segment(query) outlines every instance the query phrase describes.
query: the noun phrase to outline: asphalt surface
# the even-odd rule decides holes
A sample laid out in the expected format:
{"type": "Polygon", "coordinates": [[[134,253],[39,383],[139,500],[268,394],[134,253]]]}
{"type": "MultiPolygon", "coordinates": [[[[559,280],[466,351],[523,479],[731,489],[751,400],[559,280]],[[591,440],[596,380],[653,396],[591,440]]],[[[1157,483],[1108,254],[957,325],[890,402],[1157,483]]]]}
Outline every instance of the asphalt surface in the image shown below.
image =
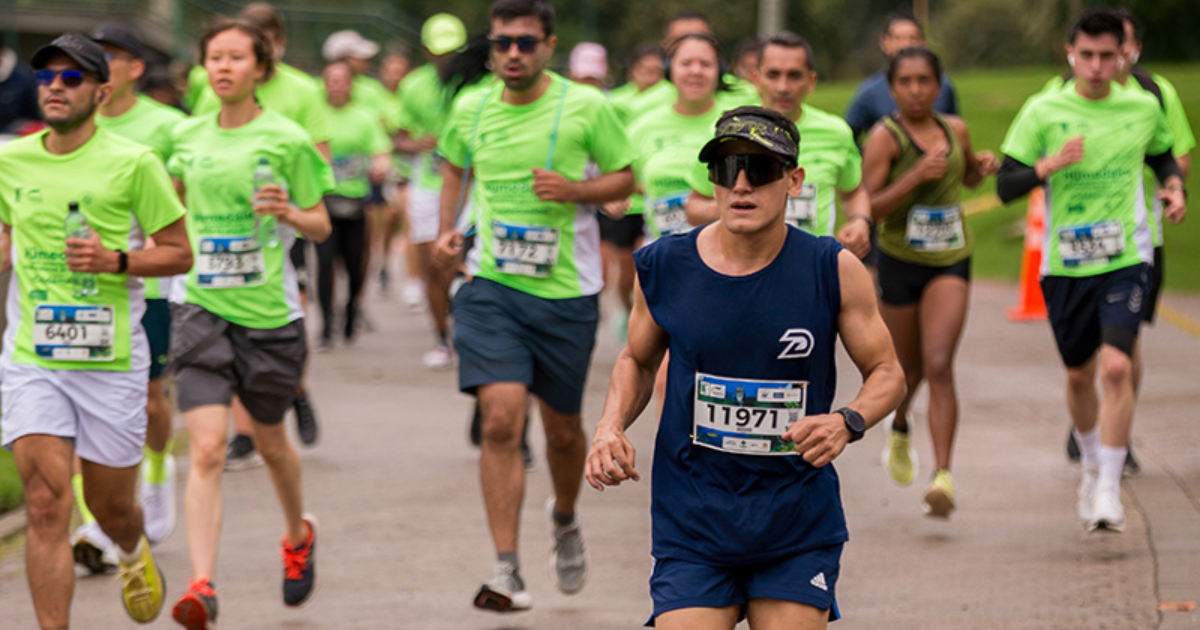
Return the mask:
{"type": "MultiPolygon", "coordinates": [[[[1200,340],[1183,325],[1160,323],[1142,335],[1147,368],[1133,440],[1145,472],[1123,486],[1128,525],[1124,534],[1085,533],[1074,514],[1078,471],[1063,454],[1067,427],[1062,370],[1046,323],[1009,323],[1003,313],[1017,296],[1013,286],[977,282],[958,362],[961,420],[954,464],[959,507],[948,522],[926,519],[920,508],[932,458],[922,396],[916,407],[915,443],[924,466],[912,487],[894,487],[879,464],[884,431],[874,430],[837,460],[852,538],[844,554],[838,597],[844,620],[833,625],[839,629],[1101,629],[1200,628],[1200,611],[1160,612],[1160,608],[1184,608],[1200,599],[1200,433],[1194,413],[1200,405],[1200,340]]],[[[542,505],[551,493],[539,424],[530,432],[539,463],[528,476],[521,531],[522,567],[535,604],[531,612],[503,615],[474,610],[470,600],[494,561],[480,499],[477,454],[466,439],[471,400],[457,393],[454,372],[428,372],[420,357],[431,346],[425,315],[406,312],[397,300],[372,295],[367,309],[375,328],[354,346],[314,355],[308,386],[321,421],[322,437],[316,448],[302,450],[307,508],[321,520],[318,548],[319,593],[306,609],[292,610],[282,606],[279,544],[283,523],[265,469],[224,475],[225,521],[216,584],[220,602],[219,627],[292,630],[381,628],[462,629],[636,628],[649,615],[649,482],[655,419],[646,413],[632,431],[644,480],[602,494],[585,487],[579,509],[593,568],[586,589],[571,598],[556,591],[545,567],[552,538],[542,505]]],[[[79,579],[72,610],[75,628],[133,628],[120,605],[118,587],[110,576],[79,579]]],[[[36,628],[19,544],[10,546],[0,561],[0,628],[36,628]]],[[[618,347],[608,319],[602,322],[584,409],[589,433],[598,417],[618,347]]],[[[182,519],[173,536],[154,550],[168,581],[168,609],[152,626],[170,628],[169,607],[185,588],[189,573],[182,519]]],[[[1166,302],[1184,321],[1200,321],[1200,299],[1169,295],[1166,302]]],[[[849,400],[860,381],[843,354],[838,401],[849,400]]]]}

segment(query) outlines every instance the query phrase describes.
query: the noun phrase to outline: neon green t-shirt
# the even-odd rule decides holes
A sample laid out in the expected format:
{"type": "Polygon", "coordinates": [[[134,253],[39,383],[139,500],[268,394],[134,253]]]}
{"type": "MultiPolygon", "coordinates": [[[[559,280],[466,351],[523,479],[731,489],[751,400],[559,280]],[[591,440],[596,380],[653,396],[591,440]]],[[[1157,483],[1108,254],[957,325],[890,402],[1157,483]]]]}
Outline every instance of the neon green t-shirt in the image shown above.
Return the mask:
{"type": "MultiPolygon", "coordinates": [[[[428,64],[413,71],[402,81],[400,89],[404,95],[396,122],[398,128],[404,130],[414,139],[419,140],[439,134],[447,116],[446,95],[435,66],[428,64]]],[[[440,191],[442,180],[435,153],[431,151],[413,155],[413,167],[414,184],[425,190],[440,191]]]]}
{"type": "Polygon", "coordinates": [[[713,137],[716,122],[722,112],[715,105],[706,112],[697,116],[684,116],[670,105],[644,114],[629,127],[629,135],[635,147],[634,170],[645,196],[645,213],[648,232],[655,238],[687,232],[693,227],[687,222],[684,204],[691,190],[689,177],[697,168],[700,149],[713,137]]]}
{"type": "Polygon", "coordinates": [[[8,293],[9,313],[17,313],[18,317],[8,322],[13,361],[56,370],[130,371],[132,367],[132,327],[139,326],[144,298],[140,279],[123,274],[80,274],[96,281],[96,294],[77,298],[71,281],[78,276],[66,268],[64,223],[70,202],[77,202],[91,229],[99,235],[106,250],[138,251],[144,246],[144,234],[156,234],[185,215],[160,159],[153,150],[100,128],[85,145],[67,155],[50,154],[44,147],[46,131],[13,141],[0,148],[0,220],[12,228],[12,254],[16,285],[8,293]]]}
{"type": "Polygon", "coordinates": [[[547,73],[552,79],[544,94],[530,105],[511,105],[502,101],[503,84],[495,83],[490,89],[473,91],[458,98],[439,141],[439,152],[454,165],[466,168],[469,154],[476,181],[474,199],[481,258],[479,276],[538,297],[556,300],[596,294],[602,289],[598,228],[594,215],[572,203],[540,202],[533,191],[533,169],[547,167],[573,181],[582,180],[589,157],[603,173],[618,171],[630,165],[631,153],[625,130],[610,103],[599,90],[569,81],[554,73],[547,73]]]}
{"type": "MultiPolygon", "coordinates": [[[[258,88],[256,93],[261,105],[300,125],[316,143],[329,141],[330,131],[319,104],[323,101],[318,83],[310,76],[287,64],[277,62],[274,76],[258,88]]],[[[193,107],[193,116],[202,116],[219,110],[220,101],[205,80],[204,87],[200,90],[193,107]]],[[[206,77],[204,68],[197,65],[191,72],[206,77]]]]}
{"type": "MultiPolygon", "coordinates": [[[[673,83],[663,80],[643,92],[638,98],[623,105],[623,120],[631,124],[647,113],[671,106],[678,100],[678,92],[673,83]]],[[[716,107],[718,116],[725,111],[748,105],[760,105],[761,99],[753,85],[731,74],[724,74],[723,81],[730,89],[718,91],[716,95],[716,107]]]]}
{"type": "Polygon", "coordinates": [[[800,135],[800,151],[797,164],[805,170],[805,183],[800,197],[788,199],[787,222],[816,236],[833,236],[837,215],[835,191],[848,192],[855,190],[860,185],[862,174],[862,160],[849,126],[842,118],[806,104],[797,125],[800,135]]]}
{"type": "Polygon", "coordinates": [[[391,117],[392,95],[382,83],[375,78],[363,75],[355,75],[352,80],[351,101],[374,112],[377,119],[385,123],[391,117]]]}
{"type": "Polygon", "coordinates": [[[175,152],[168,165],[170,173],[184,183],[188,208],[188,229],[196,261],[187,277],[185,303],[197,304],[233,323],[250,328],[274,330],[302,317],[295,271],[287,254],[296,234],[291,227],[279,223],[276,243],[260,243],[255,233],[256,215],[252,209],[253,175],[260,158],[267,157],[276,177],[285,183],[292,205],[304,209],[315,207],[334,186],[332,171],[302,128],[267,108],[255,120],[235,129],[219,128],[216,113],[187,119],[173,129],[175,152]]]}
{"type": "MultiPolygon", "coordinates": [[[[172,152],[171,141],[171,131],[175,124],[187,117],[182,112],[174,108],[163,105],[144,95],[138,95],[136,104],[122,115],[114,117],[105,116],[97,112],[95,122],[97,126],[155,150],[165,164],[172,152]]],[[[166,299],[162,289],[163,283],[161,278],[144,278],[145,299],[166,299]]]]}
{"type": "Polygon", "coordinates": [[[1063,89],[1037,93],[1026,102],[1009,130],[1001,151],[1018,161],[1031,166],[1044,156],[1057,154],[1068,140],[1084,136],[1084,160],[1052,174],[1047,180],[1047,225],[1043,250],[1042,275],[1081,277],[1098,275],[1152,260],[1151,246],[1135,241],[1135,232],[1146,229],[1144,212],[1140,218],[1135,210],[1145,155],[1161,154],[1172,147],[1172,138],[1164,115],[1156,100],[1144,91],[1124,88],[1114,82],[1110,95],[1096,102],[1080,97],[1071,80],[1063,89]]]}
{"type": "Polygon", "coordinates": [[[375,117],[373,112],[351,101],[347,106],[339,108],[331,106],[327,102],[323,105],[332,133],[329,144],[335,185],[332,194],[353,198],[367,197],[370,193],[370,183],[367,176],[371,167],[373,155],[390,154],[391,144],[382,125],[375,117]]]}

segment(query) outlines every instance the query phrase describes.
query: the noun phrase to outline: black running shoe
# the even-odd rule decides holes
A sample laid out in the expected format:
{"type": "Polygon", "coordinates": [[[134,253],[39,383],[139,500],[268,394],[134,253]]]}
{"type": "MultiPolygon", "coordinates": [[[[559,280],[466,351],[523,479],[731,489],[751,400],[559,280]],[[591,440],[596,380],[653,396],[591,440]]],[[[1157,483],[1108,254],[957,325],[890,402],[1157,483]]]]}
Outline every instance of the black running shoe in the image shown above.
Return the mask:
{"type": "Polygon", "coordinates": [[[288,542],[286,536],[282,539],[281,550],[284,568],[283,596],[285,605],[292,607],[303,606],[316,591],[315,556],[315,541],[317,537],[317,522],[312,514],[304,514],[304,519],[309,529],[309,535],[301,545],[293,546],[288,542]]]}
{"type": "Polygon", "coordinates": [[[1073,462],[1079,462],[1081,457],[1079,446],[1075,437],[1073,430],[1069,430],[1066,449],[1069,460],[1073,462]]]}
{"type": "Polygon", "coordinates": [[[1141,471],[1140,465],[1134,457],[1131,443],[1127,445],[1127,452],[1124,464],[1123,473],[1126,476],[1137,476],[1141,471]]]}
{"type": "Polygon", "coordinates": [[[247,470],[264,465],[264,461],[256,449],[251,436],[239,434],[228,444],[224,470],[233,472],[247,470]]]}
{"type": "Polygon", "coordinates": [[[295,414],[297,426],[297,430],[302,443],[307,446],[312,446],[317,442],[319,433],[317,420],[312,406],[307,397],[306,392],[302,392],[294,399],[293,408],[295,414]]]}

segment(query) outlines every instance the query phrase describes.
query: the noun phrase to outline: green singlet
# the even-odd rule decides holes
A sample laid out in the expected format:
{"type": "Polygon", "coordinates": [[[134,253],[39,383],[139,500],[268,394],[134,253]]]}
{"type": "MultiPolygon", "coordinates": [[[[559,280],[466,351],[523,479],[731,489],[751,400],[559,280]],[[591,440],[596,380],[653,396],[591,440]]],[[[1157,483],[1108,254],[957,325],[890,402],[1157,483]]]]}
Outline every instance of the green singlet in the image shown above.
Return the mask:
{"type": "MultiPolygon", "coordinates": [[[[933,267],[946,267],[967,259],[972,252],[973,238],[960,206],[960,191],[966,166],[963,148],[953,128],[941,115],[935,113],[934,117],[945,133],[950,145],[946,160],[946,171],[942,178],[918,185],[896,210],[878,224],[877,243],[881,251],[898,260],[933,267]]],[[[887,182],[889,186],[919,164],[925,154],[894,116],[884,117],[881,122],[893,135],[900,148],[899,156],[893,161],[887,182]]]]}

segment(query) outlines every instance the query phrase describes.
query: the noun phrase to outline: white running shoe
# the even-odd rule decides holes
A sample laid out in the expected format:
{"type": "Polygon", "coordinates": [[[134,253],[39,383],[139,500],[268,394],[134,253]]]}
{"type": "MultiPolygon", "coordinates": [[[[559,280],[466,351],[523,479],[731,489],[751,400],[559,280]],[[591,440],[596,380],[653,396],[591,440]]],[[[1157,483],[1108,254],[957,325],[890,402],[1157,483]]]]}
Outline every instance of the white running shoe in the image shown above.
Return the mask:
{"type": "Polygon", "coordinates": [[[573,595],[582,590],[588,575],[588,557],[585,549],[577,516],[570,525],[560,526],[555,522],[553,515],[556,500],[552,497],[546,502],[546,512],[551,523],[555,542],[550,556],[549,565],[550,574],[560,591],[568,595],[573,595]]]}
{"type": "Polygon", "coordinates": [[[508,562],[497,562],[494,567],[492,577],[482,584],[474,599],[474,607],[499,612],[516,612],[530,609],[532,605],[532,597],[525,589],[523,582],[517,574],[514,566],[508,562]]]}
{"type": "Polygon", "coordinates": [[[1122,532],[1125,526],[1124,519],[1124,510],[1121,501],[1119,488],[1107,483],[1099,483],[1095,490],[1090,519],[1087,524],[1088,531],[1094,531],[1102,529],[1114,532],[1122,532]]]}
{"type": "Polygon", "coordinates": [[[85,568],[92,574],[110,573],[116,570],[118,566],[118,558],[115,545],[95,521],[78,527],[71,537],[71,541],[75,563],[85,568]]]}
{"type": "Polygon", "coordinates": [[[453,356],[452,352],[447,345],[439,343],[434,349],[426,353],[423,357],[423,363],[426,368],[437,371],[446,370],[451,367],[453,356]]]}
{"type": "Polygon", "coordinates": [[[425,304],[425,292],[424,287],[421,282],[417,281],[409,280],[405,284],[402,290],[402,299],[407,309],[411,312],[420,312],[424,310],[425,304]]]}
{"type": "Polygon", "coordinates": [[[167,454],[164,459],[166,478],[162,484],[153,484],[146,481],[145,473],[148,467],[143,462],[143,474],[141,482],[140,501],[144,515],[144,530],[148,541],[153,545],[159,544],[172,534],[176,523],[176,511],[175,488],[176,464],[174,456],[167,454]]]}
{"type": "Polygon", "coordinates": [[[1079,519],[1086,524],[1090,523],[1092,519],[1092,508],[1098,477],[1098,468],[1094,467],[1084,467],[1082,471],[1082,475],[1077,491],[1077,511],[1079,519]]]}

